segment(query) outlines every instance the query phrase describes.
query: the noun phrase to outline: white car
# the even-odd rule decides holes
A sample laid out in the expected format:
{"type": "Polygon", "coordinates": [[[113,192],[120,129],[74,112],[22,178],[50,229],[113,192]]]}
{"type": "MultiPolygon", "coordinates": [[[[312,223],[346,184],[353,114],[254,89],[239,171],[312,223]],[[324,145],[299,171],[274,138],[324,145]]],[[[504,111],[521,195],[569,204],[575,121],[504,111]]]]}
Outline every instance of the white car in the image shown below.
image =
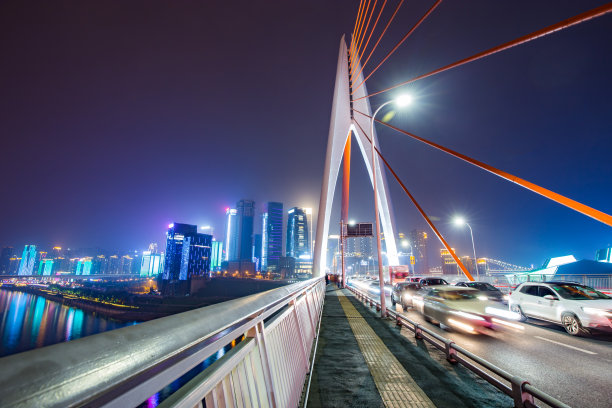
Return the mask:
{"type": "Polygon", "coordinates": [[[521,315],[523,321],[528,317],[547,321],[562,325],[570,335],[587,334],[591,329],[604,330],[612,330],[612,298],[590,287],[570,282],[554,282],[527,282],[522,284],[510,295],[509,302],[510,310],[521,315]]]}

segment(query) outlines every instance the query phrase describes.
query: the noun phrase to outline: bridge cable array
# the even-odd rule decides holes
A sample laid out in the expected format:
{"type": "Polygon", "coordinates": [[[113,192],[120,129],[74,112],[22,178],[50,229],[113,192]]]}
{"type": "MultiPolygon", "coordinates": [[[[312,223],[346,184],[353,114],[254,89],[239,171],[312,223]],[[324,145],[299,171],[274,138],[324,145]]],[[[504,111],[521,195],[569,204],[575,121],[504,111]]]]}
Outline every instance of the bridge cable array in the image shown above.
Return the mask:
{"type": "Polygon", "coordinates": [[[355,75],[351,75],[351,77],[359,77],[359,76],[363,70],[381,41],[387,30],[398,12],[404,1],[405,0],[400,0],[394,12],[379,37],[377,41],[370,52],[368,56],[365,60],[360,69],[355,75]]]}
{"type": "MultiPolygon", "coordinates": [[[[401,129],[375,118],[375,121],[392,129],[453,156],[498,176],[504,179],[545,197],[574,210],[590,217],[607,225],[612,227],[612,216],[564,196],[496,168],[465,155],[457,152],[426,139],[401,129]]],[[[371,119],[371,116],[352,108],[353,111],[371,119]]]]}
{"type": "MultiPolygon", "coordinates": [[[[369,12],[367,21],[358,41],[356,56],[356,58],[350,61],[349,67],[349,71],[352,71],[357,66],[357,62],[361,59],[361,52],[363,41],[367,33],[373,14],[375,8],[378,0],[374,0],[374,3],[371,10],[369,12]]],[[[366,47],[367,49],[367,44],[366,47]]]]}
{"type": "Polygon", "coordinates": [[[362,54],[359,54],[359,57],[355,62],[354,66],[350,69],[349,75],[352,79],[355,72],[355,71],[358,66],[358,62],[360,62],[362,55],[365,54],[372,36],[375,30],[383,11],[384,11],[387,1],[388,0],[384,0],[384,1],[380,9],[376,19],[373,25],[369,35],[365,43],[362,54]]]}
{"type": "MultiPolygon", "coordinates": [[[[473,277],[455,253],[455,252],[450,246],[419,204],[384,157],[376,146],[374,146],[376,152],[387,168],[393,175],[396,180],[404,191],[435,234],[444,246],[465,275],[470,281],[474,281],[473,277]]],[[[357,121],[353,121],[359,128],[372,146],[372,140],[357,121]]],[[[376,177],[373,170],[372,177],[376,177]]],[[[354,109],[355,112],[361,113],[354,109]]]]}
{"type": "Polygon", "coordinates": [[[411,79],[354,100],[355,101],[377,95],[417,81],[460,66],[514,47],[579,24],[604,15],[612,11],[612,2],[561,21],[557,23],[497,46],[452,63],[425,74],[420,75],[411,79]]]}
{"type": "Polygon", "coordinates": [[[351,95],[352,95],[372,76],[401,45],[421,24],[439,5],[443,0],[437,0],[432,6],[403,37],[387,54],[381,61],[359,85],[353,88],[351,95]]]}
{"type": "Polygon", "coordinates": [[[359,6],[354,28],[352,34],[351,38],[351,42],[349,50],[349,59],[352,60],[354,59],[354,55],[355,39],[357,35],[358,30],[360,26],[360,21],[364,3],[364,0],[361,0],[359,6]]]}

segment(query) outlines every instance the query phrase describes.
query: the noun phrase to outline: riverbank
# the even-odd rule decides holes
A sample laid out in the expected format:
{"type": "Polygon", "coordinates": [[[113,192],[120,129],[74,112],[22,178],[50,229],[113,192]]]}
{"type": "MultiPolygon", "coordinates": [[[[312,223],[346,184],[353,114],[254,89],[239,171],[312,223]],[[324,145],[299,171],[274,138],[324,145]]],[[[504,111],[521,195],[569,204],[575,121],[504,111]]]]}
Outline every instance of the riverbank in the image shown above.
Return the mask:
{"type": "Polygon", "coordinates": [[[217,278],[211,280],[203,290],[197,296],[164,298],[153,295],[145,295],[135,296],[132,305],[117,305],[106,302],[87,299],[69,294],[55,293],[38,286],[29,286],[3,285],[0,289],[24,292],[43,297],[70,307],[74,307],[120,321],[125,322],[137,321],[141,322],[155,319],[226,301],[282,286],[287,283],[276,281],[268,281],[245,279],[223,278],[217,278]]]}

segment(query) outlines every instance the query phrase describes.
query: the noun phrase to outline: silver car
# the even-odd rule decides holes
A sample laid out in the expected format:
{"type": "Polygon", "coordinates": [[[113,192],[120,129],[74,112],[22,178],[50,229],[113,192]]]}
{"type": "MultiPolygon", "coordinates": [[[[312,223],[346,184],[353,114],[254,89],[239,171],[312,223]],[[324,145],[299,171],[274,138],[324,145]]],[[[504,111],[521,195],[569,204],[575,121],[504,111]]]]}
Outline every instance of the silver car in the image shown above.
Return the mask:
{"type": "Polygon", "coordinates": [[[591,329],[612,331],[612,298],[590,287],[570,282],[527,282],[522,284],[510,295],[509,304],[510,310],[520,314],[523,320],[529,317],[562,325],[570,335],[588,334],[591,329]]]}

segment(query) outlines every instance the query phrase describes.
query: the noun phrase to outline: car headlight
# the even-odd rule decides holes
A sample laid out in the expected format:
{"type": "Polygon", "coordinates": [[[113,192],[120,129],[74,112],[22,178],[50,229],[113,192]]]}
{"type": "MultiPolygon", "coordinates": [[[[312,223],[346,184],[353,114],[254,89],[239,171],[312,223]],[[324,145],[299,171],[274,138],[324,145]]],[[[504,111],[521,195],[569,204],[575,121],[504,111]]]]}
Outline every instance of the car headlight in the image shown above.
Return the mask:
{"type": "Polygon", "coordinates": [[[612,317],[612,313],[608,311],[600,309],[587,307],[582,307],[582,309],[585,313],[590,314],[606,317],[612,317]]]}
{"type": "Polygon", "coordinates": [[[505,300],[509,300],[510,298],[510,296],[506,294],[507,295],[503,295],[503,299],[505,300]]]}
{"type": "Polygon", "coordinates": [[[480,316],[473,314],[461,311],[451,311],[451,313],[462,317],[474,320],[486,320],[480,316]]]}
{"type": "Polygon", "coordinates": [[[485,309],[485,313],[496,316],[502,317],[508,319],[515,320],[519,320],[520,318],[520,314],[507,310],[491,307],[486,307],[485,309]]]}
{"type": "Polygon", "coordinates": [[[477,296],[478,299],[482,301],[487,301],[488,299],[488,297],[483,295],[481,295],[477,296]]]}

